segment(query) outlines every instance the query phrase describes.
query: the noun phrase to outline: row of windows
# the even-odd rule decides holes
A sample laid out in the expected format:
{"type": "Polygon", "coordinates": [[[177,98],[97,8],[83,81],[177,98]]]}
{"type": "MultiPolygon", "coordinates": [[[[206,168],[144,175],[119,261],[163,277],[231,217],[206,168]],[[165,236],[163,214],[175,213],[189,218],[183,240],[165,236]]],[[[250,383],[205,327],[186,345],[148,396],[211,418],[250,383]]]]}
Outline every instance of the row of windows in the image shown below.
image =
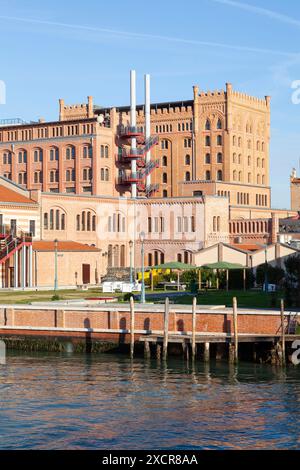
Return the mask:
{"type": "Polygon", "coordinates": [[[267,195],[256,194],[256,205],[258,206],[262,206],[266,207],[268,204],[268,200],[267,195]]]}
{"type": "Polygon", "coordinates": [[[237,204],[245,205],[249,205],[249,193],[245,193],[237,192],[237,204]]]}
{"type": "MultiPolygon", "coordinates": [[[[177,128],[178,131],[181,132],[191,132],[193,129],[193,124],[191,120],[190,122],[186,122],[178,123],[177,128]]],[[[165,124],[161,125],[156,125],[155,129],[156,133],[166,133],[173,132],[173,128],[172,124],[165,124]]]]}
{"type": "Polygon", "coordinates": [[[108,221],[108,232],[121,233],[123,232],[124,233],[126,229],[126,222],[125,217],[123,217],[120,213],[116,213],[112,215],[114,216],[109,216],[108,221]]]}
{"type": "MultiPolygon", "coordinates": [[[[217,135],[216,142],[217,146],[219,146],[223,145],[223,140],[222,135],[217,135]]],[[[205,136],[205,146],[211,146],[211,137],[209,136],[205,136]]]]}
{"type": "MultiPolygon", "coordinates": [[[[241,147],[242,145],[242,138],[234,135],[232,139],[233,143],[233,146],[236,146],[241,147]]],[[[256,144],[256,150],[259,151],[265,151],[265,143],[260,141],[257,141],[256,144]]],[[[251,140],[247,140],[247,148],[250,149],[252,148],[252,144],[251,140]]]]}
{"type": "MultiPolygon", "coordinates": [[[[223,161],[223,155],[220,151],[218,154],[217,152],[216,158],[216,162],[218,163],[222,163],[223,161]]],[[[206,153],[205,158],[205,163],[207,164],[211,164],[212,162],[211,158],[211,154],[210,153],[206,153]]]]}
{"type": "Polygon", "coordinates": [[[55,209],[51,209],[49,213],[44,213],[44,229],[47,230],[65,230],[66,226],[65,224],[66,220],[66,218],[65,213],[58,209],[54,210],[55,209]]]}
{"type": "Polygon", "coordinates": [[[77,215],[76,218],[76,230],[79,231],[96,231],[96,215],[94,215],[89,211],[83,211],[82,213],[77,215]]]}
{"type": "Polygon", "coordinates": [[[155,129],[156,129],[156,133],[160,133],[171,132],[173,131],[173,127],[172,124],[168,125],[170,124],[166,124],[162,125],[157,125],[155,129]]]}
{"type": "Polygon", "coordinates": [[[233,234],[249,234],[253,233],[255,234],[262,233],[266,233],[270,232],[268,227],[269,225],[268,221],[244,221],[242,222],[231,222],[229,223],[230,233],[233,234]]]}
{"type": "MultiPolygon", "coordinates": [[[[223,174],[222,170],[218,170],[216,173],[216,180],[219,181],[223,181],[223,174]]],[[[205,180],[208,181],[212,181],[212,176],[211,171],[207,170],[205,173],[205,180]]]]}
{"type": "MultiPolygon", "coordinates": [[[[205,129],[206,131],[211,130],[211,121],[208,119],[207,118],[205,125],[205,129]]],[[[219,130],[222,129],[222,123],[221,119],[218,119],[217,123],[217,127],[215,127],[219,130]]]]}
{"type": "MultiPolygon", "coordinates": [[[[233,181],[237,181],[241,182],[243,178],[243,176],[242,171],[237,172],[235,169],[233,172],[233,181]]],[[[266,177],[267,176],[258,174],[256,177],[256,184],[263,185],[267,184],[266,183],[266,177]]],[[[253,184],[252,178],[252,174],[250,173],[248,173],[247,178],[247,182],[251,184],[252,182],[253,184]]]]}
{"type": "Polygon", "coordinates": [[[148,233],[164,233],[165,230],[164,219],[163,217],[148,217],[148,233]]]}
{"type": "MultiPolygon", "coordinates": [[[[232,161],[236,164],[241,164],[242,162],[242,154],[239,154],[233,153],[232,161]]],[[[262,158],[263,159],[257,158],[256,163],[257,163],[257,167],[265,168],[265,160],[266,159],[262,158]]],[[[247,163],[249,167],[251,164],[251,156],[248,155],[247,159],[247,163]]]]}
{"type": "MultiPolygon", "coordinates": [[[[52,137],[63,137],[63,126],[55,126],[53,127],[40,127],[33,129],[27,129],[19,131],[6,131],[0,133],[0,141],[24,141],[31,140],[36,138],[41,139],[52,137]]],[[[93,124],[83,124],[81,128],[77,125],[69,125],[65,127],[65,135],[71,136],[72,135],[78,135],[81,133],[85,135],[93,134],[93,124]]]]}
{"type": "MultiPolygon", "coordinates": [[[[70,146],[65,149],[65,156],[67,160],[75,159],[76,155],[76,150],[74,146],[70,146]]],[[[33,162],[43,162],[44,151],[41,149],[35,149],[33,153],[33,162]]],[[[87,146],[83,146],[82,151],[82,158],[92,158],[93,154],[93,149],[91,145],[87,146]]],[[[27,159],[28,155],[27,151],[22,149],[17,152],[18,158],[18,163],[27,163],[27,159]]],[[[50,161],[59,161],[59,149],[55,147],[50,149],[49,156],[50,161]]],[[[5,151],[2,158],[3,164],[12,164],[12,153],[8,151],[5,151]]],[[[106,145],[101,145],[100,150],[100,154],[101,158],[109,158],[109,147],[106,145]]]]}
{"type": "Polygon", "coordinates": [[[220,232],[220,226],[221,220],[220,216],[214,216],[213,219],[213,232],[220,232]]]}
{"type": "Polygon", "coordinates": [[[195,217],[193,216],[189,217],[185,216],[183,217],[177,217],[177,231],[178,233],[182,233],[195,232],[195,217]]]}
{"type": "MultiPolygon", "coordinates": [[[[44,230],[53,230],[64,231],[66,228],[66,216],[64,212],[59,209],[51,209],[49,212],[45,212],[43,218],[44,230]]],[[[76,216],[76,231],[96,231],[96,215],[94,215],[89,211],[84,211],[76,216]]]]}
{"type": "MultiPolygon", "coordinates": [[[[67,169],[65,174],[66,182],[75,181],[76,175],[75,169],[67,169]]],[[[50,170],[49,175],[49,179],[50,183],[59,182],[59,170],[50,170]]],[[[109,169],[105,168],[101,168],[100,173],[100,177],[101,181],[110,181],[110,174],[109,169]]],[[[84,168],[82,174],[84,181],[90,181],[92,178],[92,168],[84,168]]],[[[22,185],[27,185],[27,172],[19,172],[18,175],[18,183],[22,185]]],[[[33,180],[35,184],[42,183],[43,181],[43,172],[41,171],[34,172],[33,180]]],[[[11,179],[11,173],[4,173],[4,177],[11,179]]]]}

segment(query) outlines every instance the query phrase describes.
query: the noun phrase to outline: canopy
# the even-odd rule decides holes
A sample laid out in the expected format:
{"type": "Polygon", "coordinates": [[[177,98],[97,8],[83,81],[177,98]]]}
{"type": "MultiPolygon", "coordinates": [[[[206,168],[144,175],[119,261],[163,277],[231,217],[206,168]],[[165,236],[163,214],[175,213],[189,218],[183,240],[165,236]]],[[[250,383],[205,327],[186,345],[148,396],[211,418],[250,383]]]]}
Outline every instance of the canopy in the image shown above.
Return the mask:
{"type": "Polygon", "coordinates": [[[215,262],[217,263],[206,264],[208,265],[204,265],[201,267],[207,269],[224,270],[234,270],[245,269],[244,265],[232,263],[226,262],[215,262]]]}
{"type": "Polygon", "coordinates": [[[168,269],[173,270],[189,270],[196,269],[196,266],[191,265],[176,261],[172,262],[170,262],[159,265],[153,266],[149,269],[168,269]]]}

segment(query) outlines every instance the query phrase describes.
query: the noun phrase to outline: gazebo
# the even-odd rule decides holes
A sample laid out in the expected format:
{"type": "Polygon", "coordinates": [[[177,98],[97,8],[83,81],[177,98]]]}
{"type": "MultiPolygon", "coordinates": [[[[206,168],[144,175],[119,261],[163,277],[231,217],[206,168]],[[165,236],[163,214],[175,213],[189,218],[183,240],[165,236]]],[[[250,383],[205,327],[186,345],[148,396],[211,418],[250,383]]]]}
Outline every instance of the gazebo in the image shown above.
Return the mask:
{"type": "Polygon", "coordinates": [[[151,277],[151,290],[153,290],[153,279],[152,270],[157,269],[164,270],[177,271],[177,289],[179,292],[180,282],[180,275],[181,271],[190,270],[196,269],[196,266],[189,264],[184,263],[177,261],[172,261],[174,262],[169,262],[154,266],[153,265],[150,269],[151,277]]]}
{"type": "Polygon", "coordinates": [[[221,262],[212,263],[204,265],[200,267],[199,268],[199,288],[200,290],[201,282],[201,268],[213,270],[217,270],[217,289],[219,286],[219,277],[218,275],[219,271],[226,271],[226,288],[227,292],[229,289],[229,271],[236,270],[243,270],[243,286],[245,291],[246,289],[246,267],[240,264],[221,261],[221,262]]]}

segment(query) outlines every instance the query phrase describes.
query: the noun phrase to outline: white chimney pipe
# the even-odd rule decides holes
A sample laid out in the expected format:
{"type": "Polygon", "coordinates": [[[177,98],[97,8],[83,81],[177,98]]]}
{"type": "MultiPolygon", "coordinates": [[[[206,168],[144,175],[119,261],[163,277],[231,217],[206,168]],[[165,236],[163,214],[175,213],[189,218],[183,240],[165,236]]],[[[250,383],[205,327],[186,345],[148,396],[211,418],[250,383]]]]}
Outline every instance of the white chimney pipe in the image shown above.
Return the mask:
{"type": "MultiPolygon", "coordinates": [[[[133,127],[136,127],[136,74],[135,70],[131,70],[130,75],[130,91],[131,107],[131,111],[130,115],[131,121],[130,125],[133,127]]],[[[131,194],[132,198],[136,198],[137,196],[137,185],[136,183],[132,183],[131,188],[131,194]]],[[[136,160],[132,158],[131,165],[131,171],[132,173],[136,173],[137,169],[136,160]]],[[[131,139],[131,147],[132,149],[136,149],[136,138],[132,138],[134,139],[131,139]]]]}
{"type": "MultiPolygon", "coordinates": [[[[150,95],[151,91],[150,84],[150,75],[146,73],[145,78],[145,137],[146,141],[151,135],[151,113],[150,109],[151,101],[150,95]]],[[[146,179],[146,186],[150,186],[151,184],[151,175],[148,175],[146,179]]],[[[149,151],[146,155],[146,163],[150,162],[151,158],[151,152],[149,151]]]]}

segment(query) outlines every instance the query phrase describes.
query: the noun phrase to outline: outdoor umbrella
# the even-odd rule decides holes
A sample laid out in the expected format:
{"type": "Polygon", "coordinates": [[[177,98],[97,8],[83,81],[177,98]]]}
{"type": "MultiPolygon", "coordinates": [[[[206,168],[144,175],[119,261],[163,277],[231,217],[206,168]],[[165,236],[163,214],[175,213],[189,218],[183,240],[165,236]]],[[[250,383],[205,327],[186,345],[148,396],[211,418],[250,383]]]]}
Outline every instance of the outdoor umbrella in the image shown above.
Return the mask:
{"type": "MultiPolygon", "coordinates": [[[[229,280],[229,271],[234,270],[243,270],[243,276],[244,290],[246,289],[246,285],[245,283],[246,279],[245,272],[246,274],[246,269],[243,265],[236,263],[231,263],[222,261],[220,262],[212,263],[201,266],[205,269],[217,270],[217,272],[221,270],[225,270],[226,272],[226,289],[228,292],[229,280]]],[[[219,280],[217,277],[217,281],[219,280]]]]}
{"type": "MultiPolygon", "coordinates": [[[[169,262],[154,266],[151,267],[151,269],[159,269],[166,270],[166,269],[179,271],[178,272],[177,277],[177,289],[179,292],[180,276],[180,271],[187,270],[191,270],[197,268],[193,265],[184,263],[177,261],[172,261],[174,262],[169,262]]],[[[151,288],[153,291],[153,281],[152,283],[153,277],[151,272],[151,280],[152,284],[151,288]]]]}

